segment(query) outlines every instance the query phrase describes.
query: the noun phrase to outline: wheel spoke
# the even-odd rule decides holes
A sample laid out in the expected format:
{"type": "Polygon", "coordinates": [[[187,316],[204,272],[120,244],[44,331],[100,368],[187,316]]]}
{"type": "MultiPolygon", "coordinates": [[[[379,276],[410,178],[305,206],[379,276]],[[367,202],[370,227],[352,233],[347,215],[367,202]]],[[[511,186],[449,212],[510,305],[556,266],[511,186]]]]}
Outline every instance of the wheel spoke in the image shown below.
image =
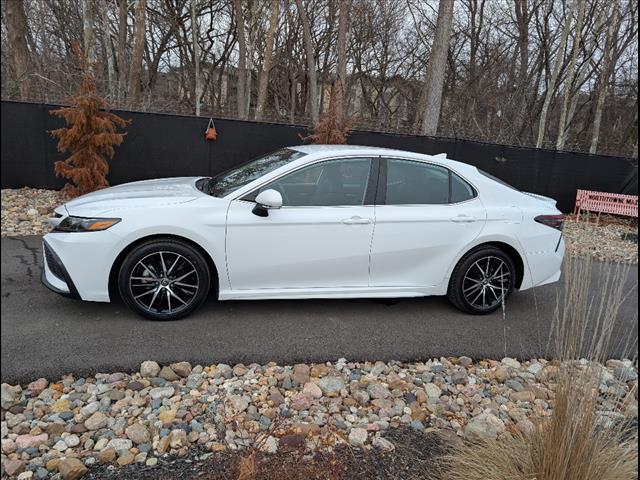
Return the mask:
{"type": "Polygon", "coordinates": [[[174,283],[182,280],[192,274],[196,272],[196,270],[194,269],[189,272],[175,279],[174,278],[174,283]]]}
{"type": "Polygon", "coordinates": [[[475,304],[475,302],[479,299],[483,292],[483,290],[482,289],[472,301],[470,301],[471,304],[475,304]]]}
{"type": "Polygon", "coordinates": [[[157,277],[155,273],[151,270],[141,261],[138,263],[151,275],[153,279],[157,279],[157,277]]]}
{"type": "Polygon", "coordinates": [[[167,272],[167,275],[170,275],[174,268],[178,263],[181,258],[184,258],[180,255],[178,253],[175,260],[167,272]]]}
{"type": "Polygon", "coordinates": [[[158,289],[156,289],[153,297],[150,303],[149,304],[148,309],[151,311],[152,306],[156,299],[160,291],[159,287],[158,289]]]}
{"type": "Polygon", "coordinates": [[[174,285],[180,286],[184,288],[193,288],[197,289],[198,287],[197,283],[196,285],[195,285],[182,282],[173,282],[174,285]]]}
{"type": "Polygon", "coordinates": [[[466,292],[464,293],[470,292],[468,293],[472,293],[477,290],[482,288],[482,286],[478,283],[473,285],[470,287],[468,287],[462,291],[466,292]]]}
{"type": "Polygon", "coordinates": [[[168,275],[166,266],[162,252],[159,252],[160,259],[164,276],[166,276],[168,275]]]}
{"type": "Polygon", "coordinates": [[[140,298],[149,294],[155,291],[155,289],[152,289],[145,292],[134,297],[136,299],[140,298]]]}
{"type": "MultiPolygon", "coordinates": [[[[495,287],[490,284],[488,285],[487,285],[490,290],[493,294],[497,301],[500,301],[500,297],[497,296],[495,292],[496,287],[495,287]]],[[[502,296],[502,291],[501,294],[502,296]]]]}
{"type": "Polygon", "coordinates": [[[475,263],[474,266],[476,266],[481,273],[483,277],[486,277],[486,273],[482,268],[480,265],[479,261],[475,263]]]}
{"type": "Polygon", "coordinates": [[[171,293],[169,289],[166,290],[167,294],[168,309],[169,313],[172,313],[171,302],[171,293]]]}
{"type": "Polygon", "coordinates": [[[169,294],[174,297],[178,300],[184,305],[187,305],[187,302],[186,302],[176,294],[173,290],[169,289],[168,290],[169,294]]]}

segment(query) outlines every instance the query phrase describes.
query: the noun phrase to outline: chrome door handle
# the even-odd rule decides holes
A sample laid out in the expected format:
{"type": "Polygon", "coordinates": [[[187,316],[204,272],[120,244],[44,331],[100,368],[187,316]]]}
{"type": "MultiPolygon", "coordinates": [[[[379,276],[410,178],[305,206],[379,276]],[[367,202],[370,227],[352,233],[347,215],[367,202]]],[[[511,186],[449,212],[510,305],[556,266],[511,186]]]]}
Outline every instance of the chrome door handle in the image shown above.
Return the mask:
{"type": "Polygon", "coordinates": [[[365,218],[357,216],[341,220],[343,224],[350,225],[370,224],[373,221],[369,218],[365,218]]]}
{"type": "Polygon", "coordinates": [[[464,215],[459,215],[455,217],[453,217],[450,219],[452,222],[461,223],[471,223],[476,221],[476,218],[472,216],[464,215]]]}

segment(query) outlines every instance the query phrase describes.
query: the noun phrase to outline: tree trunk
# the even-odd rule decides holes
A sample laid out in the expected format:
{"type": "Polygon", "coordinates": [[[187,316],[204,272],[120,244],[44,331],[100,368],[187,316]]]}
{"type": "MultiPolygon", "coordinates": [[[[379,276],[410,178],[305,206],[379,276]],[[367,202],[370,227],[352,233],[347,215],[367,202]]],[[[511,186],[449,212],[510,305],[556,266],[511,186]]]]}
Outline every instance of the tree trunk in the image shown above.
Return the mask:
{"type": "Polygon", "coordinates": [[[136,0],[134,14],[135,19],[134,30],[133,47],[129,80],[129,96],[128,101],[130,107],[134,107],[138,104],[140,95],[140,88],[145,38],[145,20],[146,0],[136,0]]]}
{"type": "MultiPolygon", "coordinates": [[[[576,63],[582,40],[582,29],[584,17],[586,1],[581,1],[579,5],[578,16],[576,24],[574,43],[573,43],[571,59],[565,83],[565,92],[560,115],[558,135],[556,145],[556,150],[562,150],[565,144],[568,131],[568,127],[567,116],[572,96],[572,89],[575,76],[576,63]]],[[[580,93],[576,91],[576,96],[580,93]]]]}
{"type": "Polygon", "coordinates": [[[125,65],[127,65],[126,56],[127,27],[128,19],[128,0],[118,0],[118,33],[117,56],[118,84],[117,98],[120,105],[124,102],[126,87],[126,69],[125,65]]]}
{"type": "Polygon", "coordinates": [[[22,100],[27,100],[29,96],[29,79],[28,75],[29,61],[29,54],[27,44],[27,23],[23,0],[12,0],[5,3],[6,23],[9,42],[13,56],[13,65],[20,96],[22,100]]]}
{"type": "Polygon", "coordinates": [[[303,36],[307,65],[308,87],[308,99],[310,108],[311,122],[315,125],[318,121],[319,117],[319,113],[317,89],[317,74],[315,64],[314,47],[313,47],[310,24],[308,16],[302,5],[302,0],[296,0],[296,4],[298,12],[303,24],[303,36]]]}
{"type": "Polygon", "coordinates": [[[194,68],[194,88],[195,110],[195,115],[200,117],[201,109],[201,93],[202,87],[201,87],[200,64],[200,54],[198,41],[199,37],[199,30],[196,15],[196,0],[191,0],[191,24],[193,48],[194,68]]]}
{"type": "Polygon", "coordinates": [[[516,105],[512,130],[512,135],[519,136],[526,118],[526,96],[529,65],[529,24],[531,16],[528,6],[527,0],[515,0],[515,12],[518,29],[518,38],[517,43],[519,55],[518,80],[516,91],[516,105]]]}
{"type": "Polygon", "coordinates": [[[103,10],[102,11],[102,21],[104,44],[105,52],[107,61],[108,87],[109,96],[112,103],[115,99],[116,81],[115,65],[113,47],[111,39],[111,34],[109,20],[108,16],[111,0],[103,0],[102,3],[103,10]]]}
{"type": "Polygon", "coordinates": [[[347,113],[348,107],[346,100],[346,94],[348,91],[346,68],[347,58],[346,50],[347,40],[347,34],[349,26],[349,15],[352,0],[341,0],[338,24],[337,49],[337,78],[339,85],[336,113],[338,122],[342,121],[347,113]]]}
{"type": "Polygon", "coordinates": [[[246,44],[244,18],[242,6],[242,0],[234,0],[236,19],[236,25],[239,49],[239,55],[237,77],[237,113],[240,118],[245,120],[247,116],[246,103],[246,57],[246,44]]]}
{"type": "Polygon", "coordinates": [[[84,56],[90,71],[94,70],[96,60],[95,47],[94,20],[94,14],[93,10],[94,6],[94,0],[82,0],[82,11],[83,33],[83,38],[84,56]]]}
{"type": "Polygon", "coordinates": [[[279,8],[280,0],[272,0],[271,5],[271,14],[269,28],[267,34],[263,61],[259,79],[257,100],[255,116],[256,120],[261,120],[263,116],[266,100],[268,87],[269,73],[271,68],[273,48],[275,38],[275,34],[278,26],[279,8]]]}
{"type": "Polygon", "coordinates": [[[542,148],[546,129],[546,123],[549,109],[553,96],[557,79],[564,61],[564,53],[569,33],[571,28],[573,13],[577,2],[582,0],[574,0],[574,1],[566,14],[566,18],[556,58],[549,82],[548,83],[545,98],[540,115],[536,148],[542,148]]]}
{"type": "Polygon", "coordinates": [[[612,52],[616,38],[617,24],[619,20],[619,7],[618,0],[613,1],[613,9],[607,32],[603,57],[601,72],[597,82],[596,92],[596,104],[593,123],[593,129],[589,153],[596,154],[599,140],[601,125],[605,101],[608,89],[609,80],[612,74],[613,64],[612,52]]]}
{"type": "Polygon", "coordinates": [[[439,120],[444,82],[452,23],[454,2],[447,0],[440,0],[439,5],[435,36],[429,57],[425,81],[420,99],[419,106],[424,106],[420,133],[423,135],[436,136],[439,120]]]}

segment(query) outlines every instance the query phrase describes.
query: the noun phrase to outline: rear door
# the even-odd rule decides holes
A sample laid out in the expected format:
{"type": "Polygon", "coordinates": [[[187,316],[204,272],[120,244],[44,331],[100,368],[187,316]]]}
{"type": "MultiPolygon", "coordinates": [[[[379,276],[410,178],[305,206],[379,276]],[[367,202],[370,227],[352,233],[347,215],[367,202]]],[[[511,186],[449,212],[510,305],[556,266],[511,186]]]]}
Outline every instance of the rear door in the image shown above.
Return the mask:
{"type": "Polygon", "coordinates": [[[413,286],[434,287],[442,284],[456,255],[479,235],[486,222],[486,213],[474,187],[454,172],[440,165],[398,158],[382,158],[380,181],[376,203],[376,223],[371,252],[371,287],[389,287],[413,286]]]}

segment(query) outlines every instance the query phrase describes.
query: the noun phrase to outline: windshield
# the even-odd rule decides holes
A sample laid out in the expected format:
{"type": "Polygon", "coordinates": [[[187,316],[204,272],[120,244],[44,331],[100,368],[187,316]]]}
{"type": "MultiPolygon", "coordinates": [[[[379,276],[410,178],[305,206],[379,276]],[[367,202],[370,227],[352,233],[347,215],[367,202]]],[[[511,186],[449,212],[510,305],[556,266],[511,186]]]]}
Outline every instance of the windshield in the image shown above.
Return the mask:
{"type": "Polygon", "coordinates": [[[270,172],[305,155],[304,153],[292,149],[284,148],[250,161],[239,167],[222,173],[210,179],[206,187],[206,191],[211,195],[218,197],[223,197],[244,186],[270,172]]]}

